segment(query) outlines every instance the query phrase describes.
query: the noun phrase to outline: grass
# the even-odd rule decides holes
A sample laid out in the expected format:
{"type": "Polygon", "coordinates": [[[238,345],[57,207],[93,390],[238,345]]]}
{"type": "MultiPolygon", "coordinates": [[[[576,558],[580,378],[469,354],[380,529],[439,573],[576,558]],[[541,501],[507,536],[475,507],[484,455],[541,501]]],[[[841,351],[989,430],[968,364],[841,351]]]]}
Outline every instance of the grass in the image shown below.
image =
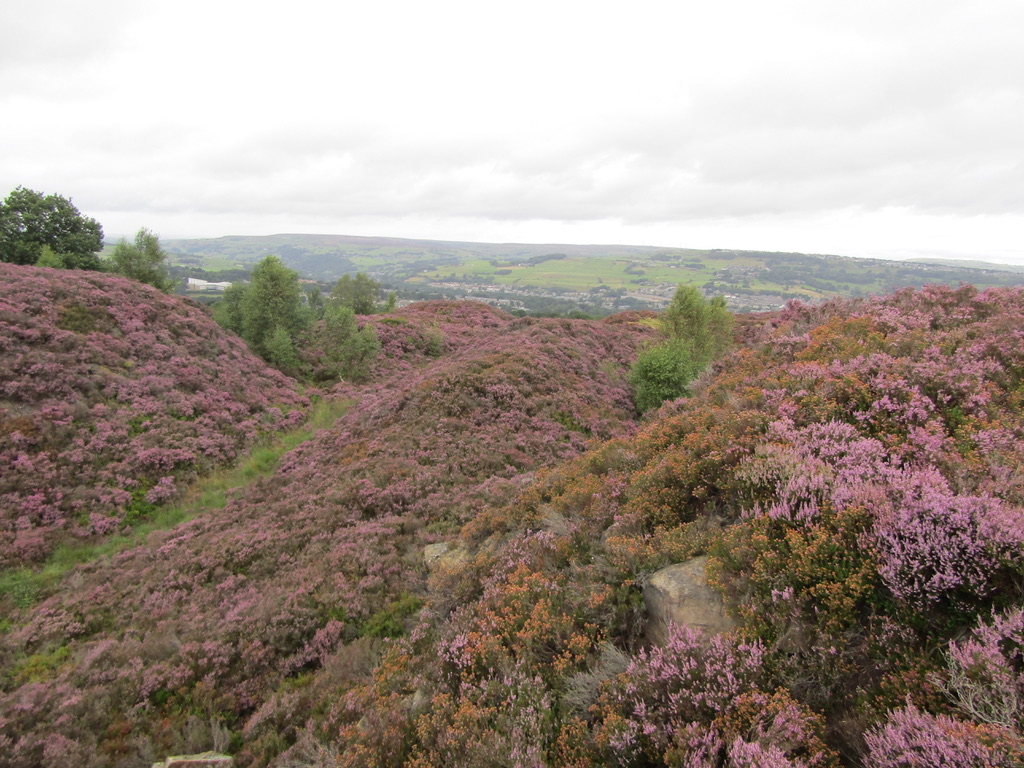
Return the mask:
{"type": "MultiPolygon", "coordinates": [[[[152,532],[171,529],[194,518],[224,508],[230,491],[242,488],[274,471],[281,457],[312,437],[319,430],[330,426],[347,411],[352,402],[321,400],[314,405],[304,426],[280,434],[257,446],[233,466],[218,470],[192,484],[179,501],[158,506],[153,512],[138,521],[129,529],[99,541],[69,541],[58,546],[43,565],[35,568],[18,568],[0,572],[0,606],[5,596],[16,608],[28,608],[44,599],[55,591],[68,573],[77,566],[110,556],[144,543],[152,532]]],[[[6,618],[0,621],[0,634],[8,631],[12,625],[6,618]]]]}
{"type": "Polygon", "coordinates": [[[468,260],[456,265],[445,265],[420,273],[420,280],[443,281],[454,274],[457,279],[464,275],[494,283],[508,286],[540,289],[553,287],[581,291],[600,286],[630,289],[646,281],[657,283],[694,282],[701,285],[713,277],[714,269],[672,265],[636,257],[628,258],[613,255],[601,257],[570,256],[536,263],[509,264],[497,268],[488,260],[468,260]]]}

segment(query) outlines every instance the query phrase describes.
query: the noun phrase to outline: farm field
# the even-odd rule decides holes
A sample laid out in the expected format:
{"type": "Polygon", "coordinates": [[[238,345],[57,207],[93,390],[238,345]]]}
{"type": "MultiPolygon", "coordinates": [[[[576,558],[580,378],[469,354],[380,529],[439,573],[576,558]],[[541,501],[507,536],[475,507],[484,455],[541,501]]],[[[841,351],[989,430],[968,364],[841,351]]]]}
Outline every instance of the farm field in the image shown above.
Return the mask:
{"type": "Polygon", "coordinates": [[[661,306],[677,284],[686,283],[701,287],[705,293],[726,295],[733,310],[774,309],[791,299],[815,301],[837,296],[850,297],[884,294],[900,288],[937,284],[955,286],[965,282],[981,287],[1004,287],[1024,284],[1024,273],[996,265],[889,261],[831,255],[714,249],[710,250],[620,245],[517,244],[455,242],[327,235],[276,235],[257,237],[228,237],[200,240],[168,240],[165,244],[176,265],[191,276],[224,273],[223,279],[238,279],[238,270],[249,270],[262,257],[273,253],[306,278],[330,284],[345,274],[365,272],[408,298],[461,298],[505,293],[504,302],[522,301],[523,296],[559,296],[567,306],[614,309],[661,306]]]}

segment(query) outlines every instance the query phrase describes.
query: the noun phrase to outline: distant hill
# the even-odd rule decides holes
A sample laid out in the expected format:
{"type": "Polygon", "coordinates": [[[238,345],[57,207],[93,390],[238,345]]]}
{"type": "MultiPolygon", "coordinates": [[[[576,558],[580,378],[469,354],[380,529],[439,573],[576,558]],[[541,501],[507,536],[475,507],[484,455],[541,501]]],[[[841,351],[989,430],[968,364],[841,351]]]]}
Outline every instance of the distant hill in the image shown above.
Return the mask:
{"type": "Polygon", "coordinates": [[[705,250],[619,245],[505,244],[326,235],[286,234],[254,237],[239,236],[194,240],[169,240],[164,244],[179,265],[215,271],[247,269],[265,255],[275,254],[306,277],[331,283],[344,274],[363,271],[412,298],[480,298],[511,309],[609,311],[664,307],[678,283],[699,284],[708,293],[725,294],[734,310],[761,310],[779,308],[789,299],[817,300],[837,296],[863,296],[934,283],[952,286],[967,283],[982,287],[1024,285],[1022,271],[995,265],[930,261],[897,262],[828,255],[715,249],[705,250]]]}
{"type": "Polygon", "coordinates": [[[908,262],[919,263],[958,268],[977,269],[1011,272],[1024,272],[1024,266],[1020,265],[1014,265],[991,262],[960,259],[949,259],[920,257],[916,257],[907,260],[908,262]]]}

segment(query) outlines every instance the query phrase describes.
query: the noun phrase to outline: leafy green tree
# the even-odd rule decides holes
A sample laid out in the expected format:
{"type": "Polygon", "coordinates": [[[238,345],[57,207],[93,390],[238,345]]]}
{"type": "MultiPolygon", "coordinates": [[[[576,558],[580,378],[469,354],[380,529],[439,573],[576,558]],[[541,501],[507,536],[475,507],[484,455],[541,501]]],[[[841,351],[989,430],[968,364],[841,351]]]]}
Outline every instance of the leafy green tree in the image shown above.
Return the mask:
{"type": "Polygon", "coordinates": [[[268,349],[267,345],[276,328],[280,326],[292,339],[303,325],[303,308],[302,293],[298,280],[298,273],[287,267],[278,257],[271,255],[261,260],[253,270],[252,278],[240,301],[241,321],[241,335],[256,353],[266,358],[268,349]]]}
{"type": "Polygon", "coordinates": [[[353,309],[341,306],[328,306],[325,312],[324,317],[315,334],[316,346],[322,351],[316,376],[323,380],[341,379],[355,381],[363,380],[369,374],[369,367],[381,348],[380,340],[372,326],[367,324],[361,330],[358,326],[353,309]]]}
{"type": "Polygon", "coordinates": [[[380,284],[364,273],[357,273],[354,279],[349,273],[339,279],[333,288],[331,294],[331,299],[334,304],[352,309],[358,315],[365,315],[374,313],[377,309],[377,302],[381,289],[380,284]]]}
{"type": "Polygon", "coordinates": [[[101,226],[96,220],[83,216],[69,199],[53,194],[47,195],[18,186],[0,205],[0,261],[28,265],[36,264],[42,254],[43,247],[47,246],[59,255],[65,268],[97,270],[101,268],[99,253],[103,246],[103,234],[101,226]]]}
{"type": "Polygon", "coordinates": [[[306,304],[310,315],[313,321],[317,321],[323,318],[325,310],[325,302],[324,297],[319,285],[313,285],[306,289],[306,304]]]}
{"type": "Polygon", "coordinates": [[[280,370],[292,376],[299,375],[301,366],[292,336],[283,326],[276,325],[265,342],[265,359],[280,370]]]}
{"type": "Polygon", "coordinates": [[[243,327],[243,317],[242,308],[245,295],[248,289],[248,285],[241,283],[234,283],[226,289],[222,298],[213,305],[214,318],[221,326],[230,330],[241,336],[243,327]]]}
{"type": "Polygon", "coordinates": [[[35,264],[35,266],[61,269],[65,267],[64,260],[59,254],[55,253],[50,246],[44,245],[41,250],[40,255],[35,264]]]}
{"type": "Polygon", "coordinates": [[[122,238],[115,248],[109,260],[109,267],[113,272],[153,286],[167,293],[173,288],[175,283],[169,276],[167,262],[168,256],[160,245],[158,236],[143,227],[136,234],[133,242],[129,243],[126,239],[122,238]]]}
{"type": "Polygon", "coordinates": [[[664,315],[662,325],[662,341],[642,350],[631,369],[629,380],[634,389],[636,406],[643,412],[656,408],[664,402],[687,394],[690,384],[712,361],[726,352],[732,344],[733,317],[726,307],[724,297],[718,296],[708,300],[694,286],[680,285],[664,315]]]}
{"type": "Polygon", "coordinates": [[[715,296],[708,301],[695,286],[680,285],[664,315],[662,331],[667,338],[684,340],[689,345],[693,358],[705,365],[718,357],[728,349],[732,342],[733,317],[726,308],[724,296],[715,296]]]}
{"type": "Polygon", "coordinates": [[[687,393],[689,384],[700,372],[703,366],[694,359],[689,345],[680,340],[672,339],[647,348],[641,351],[630,371],[629,380],[634,389],[634,398],[638,409],[643,412],[656,408],[666,401],[680,397],[687,393]]]}

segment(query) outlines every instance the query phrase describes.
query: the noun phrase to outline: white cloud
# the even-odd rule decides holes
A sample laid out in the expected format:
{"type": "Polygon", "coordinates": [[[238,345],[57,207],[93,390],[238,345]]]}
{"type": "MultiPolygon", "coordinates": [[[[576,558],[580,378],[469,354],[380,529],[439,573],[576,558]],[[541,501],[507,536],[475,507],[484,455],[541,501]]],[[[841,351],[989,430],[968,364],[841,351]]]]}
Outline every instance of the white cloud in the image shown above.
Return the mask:
{"type": "Polygon", "coordinates": [[[1016,0],[863,0],[853,3],[808,0],[632,3],[530,0],[504,6],[460,0],[321,3],[302,0],[268,9],[234,0],[97,0],[85,5],[67,0],[39,0],[0,12],[0,108],[13,117],[0,123],[0,189],[24,186],[65,194],[117,234],[147,226],[171,236],[311,231],[469,239],[615,241],[707,247],[744,247],[878,255],[933,251],[1024,260],[1019,238],[1024,212],[1024,49],[1015,37],[1024,26],[1024,6],[1016,0]]]}

